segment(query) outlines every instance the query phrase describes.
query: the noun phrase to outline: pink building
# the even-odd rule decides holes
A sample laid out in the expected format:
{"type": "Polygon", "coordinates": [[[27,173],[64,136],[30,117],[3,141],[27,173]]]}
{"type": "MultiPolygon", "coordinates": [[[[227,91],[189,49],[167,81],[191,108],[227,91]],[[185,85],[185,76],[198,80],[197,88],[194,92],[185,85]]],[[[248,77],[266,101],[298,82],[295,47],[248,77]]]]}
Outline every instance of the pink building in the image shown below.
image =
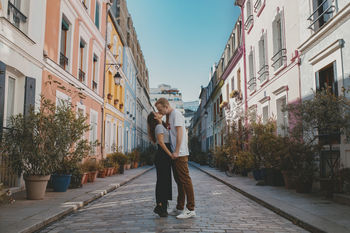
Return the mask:
{"type": "MultiPolygon", "coordinates": [[[[90,0],[74,1],[62,0],[60,1],[47,1],[44,46],[44,64],[42,76],[42,93],[45,97],[55,101],[57,106],[62,101],[69,101],[75,106],[76,110],[87,115],[91,130],[85,137],[92,141],[97,140],[102,143],[102,135],[103,111],[105,44],[106,18],[107,0],[90,0]]],[[[95,147],[93,155],[100,158],[103,153],[103,146],[95,147]]]]}

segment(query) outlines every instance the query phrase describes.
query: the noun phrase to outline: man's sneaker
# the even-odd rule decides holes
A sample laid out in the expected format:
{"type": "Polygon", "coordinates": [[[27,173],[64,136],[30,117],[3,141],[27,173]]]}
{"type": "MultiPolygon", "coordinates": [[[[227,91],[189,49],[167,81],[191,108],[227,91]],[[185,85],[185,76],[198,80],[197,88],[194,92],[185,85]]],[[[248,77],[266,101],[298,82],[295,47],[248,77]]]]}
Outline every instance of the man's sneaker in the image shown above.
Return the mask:
{"type": "Polygon", "coordinates": [[[177,219],[185,219],[193,217],[197,216],[196,215],[196,214],[194,210],[192,211],[191,211],[186,208],[180,215],[176,216],[177,219]]]}
{"type": "Polygon", "coordinates": [[[157,205],[154,209],[154,213],[158,214],[160,217],[167,217],[168,215],[167,210],[161,206],[157,205]]]}
{"type": "Polygon", "coordinates": [[[184,211],[182,210],[178,210],[175,206],[168,214],[172,216],[176,216],[182,213],[184,211]]]}

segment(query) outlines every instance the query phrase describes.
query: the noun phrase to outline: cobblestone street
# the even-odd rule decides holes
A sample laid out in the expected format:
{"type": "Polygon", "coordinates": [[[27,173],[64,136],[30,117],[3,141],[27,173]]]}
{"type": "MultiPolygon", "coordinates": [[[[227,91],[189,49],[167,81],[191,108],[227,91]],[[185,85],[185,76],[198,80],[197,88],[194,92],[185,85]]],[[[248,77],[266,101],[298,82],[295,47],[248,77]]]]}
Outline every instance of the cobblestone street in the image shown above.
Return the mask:
{"type": "MultiPolygon", "coordinates": [[[[96,201],[84,208],[41,231],[42,232],[156,232],[305,232],[304,230],[296,226],[287,220],[281,217],[237,193],[225,185],[192,167],[190,171],[194,185],[197,209],[196,207],[197,218],[183,220],[178,220],[172,216],[165,218],[159,218],[153,211],[155,200],[154,196],[155,180],[155,169],[145,174],[124,186],[96,201]]],[[[175,182],[173,182],[173,198],[177,196],[175,182]]],[[[170,204],[171,209],[175,204],[174,199],[170,204]]]]}

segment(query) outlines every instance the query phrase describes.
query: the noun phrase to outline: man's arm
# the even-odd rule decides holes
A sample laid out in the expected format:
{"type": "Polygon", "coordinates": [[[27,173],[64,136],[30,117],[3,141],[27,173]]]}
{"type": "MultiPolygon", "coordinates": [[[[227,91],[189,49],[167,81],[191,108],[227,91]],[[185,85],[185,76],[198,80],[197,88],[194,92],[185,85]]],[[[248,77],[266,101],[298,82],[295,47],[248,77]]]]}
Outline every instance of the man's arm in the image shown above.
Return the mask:
{"type": "Polygon", "coordinates": [[[175,150],[173,154],[174,157],[178,157],[179,155],[180,148],[183,138],[183,133],[182,126],[176,126],[176,130],[177,134],[176,139],[176,145],[175,150]]]}

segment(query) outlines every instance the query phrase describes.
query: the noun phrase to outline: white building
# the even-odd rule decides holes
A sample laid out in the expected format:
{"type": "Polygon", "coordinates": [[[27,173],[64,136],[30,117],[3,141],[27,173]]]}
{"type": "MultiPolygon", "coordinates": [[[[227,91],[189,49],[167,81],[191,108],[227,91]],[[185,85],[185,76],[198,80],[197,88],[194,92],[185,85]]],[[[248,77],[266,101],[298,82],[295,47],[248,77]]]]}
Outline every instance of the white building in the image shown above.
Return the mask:
{"type": "MultiPolygon", "coordinates": [[[[350,84],[350,50],[349,46],[350,40],[350,2],[346,0],[328,0],[324,1],[300,1],[299,12],[300,12],[299,21],[301,34],[299,33],[301,42],[299,47],[301,64],[300,68],[301,80],[301,95],[303,99],[311,97],[313,95],[312,91],[324,86],[325,82],[333,88],[333,93],[341,94],[342,87],[349,88],[350,84]]],[[[346,167],[350,167],[350,144],[344,144],[345,138],[341,138],[340,143],[333,146],[340,159],[337,165],[342,165],[346,167]]],[[[326,162],[328,154],[327,152],[320,158],[321,176],[325,176],[329,169],[326,162]]]]}
{"type": "Polygon", "coordinates": [[[297,49],[300,44],[300,35],[299,22],[295,19],[300,19],[299,10],[299,1],[279,0],[280,1],[252,0],[237,0],[235,3],[241,7],[242,20],[244,27],[244,38],[245,48],[244,55],[246,62],[246,72],[245,76],[247,81],[247,103],[248,111],[254,115],[260,117],[264,123],[270,118],[277,120],[278,133],[283,134],[285,133],[282,126],[288,124],[287,114],[282,112],[282,107],[287,103],[297,102],[300,98],[300,80],[298,58],[298,53],[297,49]]]}
{"type": "MultiPolygon", "coordinates": [[[[7,120],[12,115],[21,113],[26,114],[31,106],[39,107],[42,82],[43,50],[46,16],[46,1],[42,0],[30,1],[0,0],[0,131],[9,124],[7,120]]],[[[13,183],[8,181],[10,180],[0,176],[0,183],[10,186],[20,186],[18,179],[12,179],[13,183]]],[[[6,172],[1,171],[0,174],[6,174],[6,172]]]]}
{"type": "Polygon", "coordinates": [[[184,105],[182,100],[182,96],[181,92],[177,89],[165,84],[162,84],[157,87],[159,88],[150,88],[150,95],[152,106],[154,106],[154,105],[159,98],[166,98],[169,102],[172,107],[179,110],[183,115],[185,113],[184,109],[184,105]]]}

